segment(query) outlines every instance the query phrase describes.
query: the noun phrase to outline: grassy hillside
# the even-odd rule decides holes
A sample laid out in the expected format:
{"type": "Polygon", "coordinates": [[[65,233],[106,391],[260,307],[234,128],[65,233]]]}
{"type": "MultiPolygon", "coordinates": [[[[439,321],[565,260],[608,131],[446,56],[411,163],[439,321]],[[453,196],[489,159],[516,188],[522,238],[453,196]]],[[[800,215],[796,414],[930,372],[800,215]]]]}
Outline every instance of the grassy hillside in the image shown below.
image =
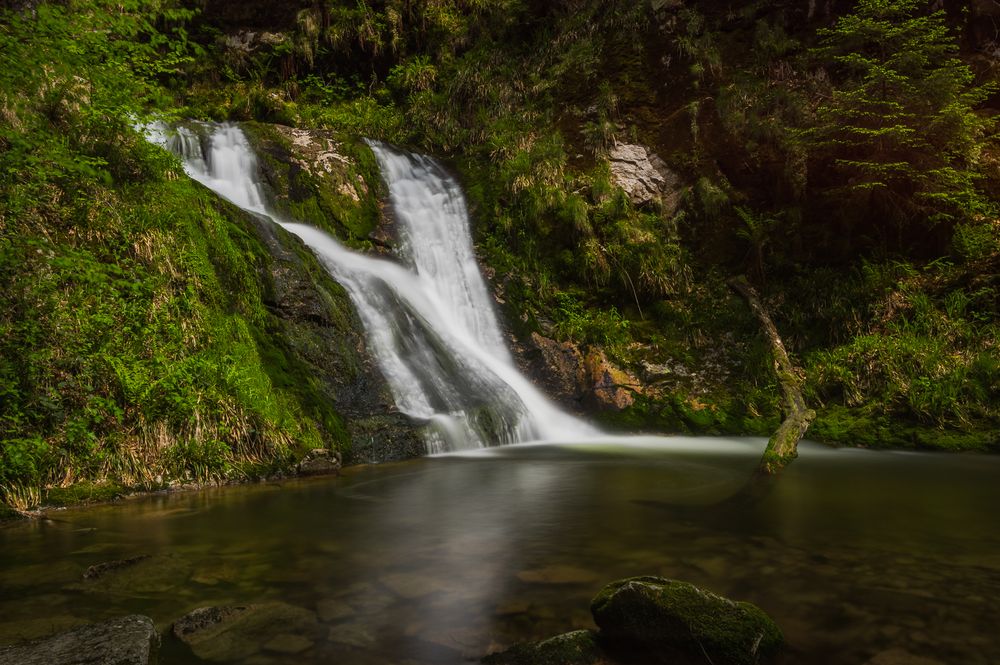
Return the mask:
{"type": "Polygon", "coordinates": [[[0,500],[21,509],[67,497],[111,496],[126,487],[158,487],[171,480],[194,481],[254,478],[285,470],[311,448],[350,449],[351,436],[341,410],[366,388],[358,350],[360,329],[346,294],[305,251],[284,240],[291,255],[276,273],[277,254],[266,246],[257,222],[187,179],[175,158],[148,143],[133,126],[148,110],[172,110],[160,85],[202,53],[186,40],[181,26],[191,14],[144,3],[124,7],[96,2],[68,6],[42,5],[29,14],[5,14],[0,24],[0,115],[0,162],[5,176],[0,181],[0,423],[0,500]],[[310,317],[322,320],[322,329],[282,312],[274,292],[278,273],[287,281],[302,272],[321,301],[310,317]],[[324,344],[323,358],[310,359],[309,349],[324,344]],[[70,495],[59,489],[84,482],[70,495]]]}

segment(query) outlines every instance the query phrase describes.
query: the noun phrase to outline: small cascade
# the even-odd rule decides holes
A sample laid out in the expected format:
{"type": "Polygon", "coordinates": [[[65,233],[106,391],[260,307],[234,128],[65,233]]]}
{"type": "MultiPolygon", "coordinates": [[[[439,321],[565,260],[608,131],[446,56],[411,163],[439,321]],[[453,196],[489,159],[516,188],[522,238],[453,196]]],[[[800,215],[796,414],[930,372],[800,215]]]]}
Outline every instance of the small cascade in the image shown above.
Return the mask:
{"type": "Polygon", "coordinates": [[[464,197],[457,183],[432,158],[401,153],[381,144],[371,143],[388,187],[392,206],[399,224],[400,246],[396,262],[350,251],[331,236],[311,226],[280,218],[267,204],[255,156],[244,134],[237,126],[226,124],[201,126],[203,133],[181,128],[171,132],[161,127],[146,128],[148,137],[181,157],[187,174],[243,209],[268,217],[300,238],[351,296],[368,335],[369,343],[401,412],[426,421],[428,453],[510,444],[535,440],[565,440],[595,435],[594,428],[555,407],[514,367],[474,255],[464,197]]]}
{"type": "Polygon", "coordinates": [[[418,274],[429,281],[455,320],[454,325],[463,327],[496,357],[510,363],[510,357],[487,289],[475,258],[464,196],[459,186],[434,160],[425,156],[403,154],[377,142],[368,142],[375,154],[384,178],[389,188],[390,202],[399,222],[400,258],[418,274]]]}

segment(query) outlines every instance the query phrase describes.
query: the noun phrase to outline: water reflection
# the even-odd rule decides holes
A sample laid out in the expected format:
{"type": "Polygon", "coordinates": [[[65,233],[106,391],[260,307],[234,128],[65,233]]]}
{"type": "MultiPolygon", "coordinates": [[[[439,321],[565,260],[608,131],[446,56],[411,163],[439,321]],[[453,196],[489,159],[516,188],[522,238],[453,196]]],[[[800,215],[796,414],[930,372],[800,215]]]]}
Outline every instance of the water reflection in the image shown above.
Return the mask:
{"type": "MultiPolygon", "coordinates": [[[[792,642],[792,663],[863,663],[882,651],[900,649],[945,663],[994,663],[1000,660],[996,598],[1000,589],[1000,520],[996,513],[1000,458],[838,451],[808,444],[772,490],[752,503],[732,503],[755,469],[763,440],[677,439],[517,447],[349,470],[344,477],[144,498],[116,505],[57,513],[52,520],[0,529],[0,643],[127,612],[145,612],[162,627],[197,606],[277,601],[308,610],[325,632],[294,658],[264,650],[254,656],[254,663],[458,663],[517,640],[536,638],[590,625],[588,600],[604,582],[629,575],[662,573],[757,603],[774,616],[792,642]],[[133,569],[96,583],[81,579],[88,565],[141,554],[153,555],[133,569]]],[[[185,648],[168,642],[163,663],[198,662],[185,648]]]]}

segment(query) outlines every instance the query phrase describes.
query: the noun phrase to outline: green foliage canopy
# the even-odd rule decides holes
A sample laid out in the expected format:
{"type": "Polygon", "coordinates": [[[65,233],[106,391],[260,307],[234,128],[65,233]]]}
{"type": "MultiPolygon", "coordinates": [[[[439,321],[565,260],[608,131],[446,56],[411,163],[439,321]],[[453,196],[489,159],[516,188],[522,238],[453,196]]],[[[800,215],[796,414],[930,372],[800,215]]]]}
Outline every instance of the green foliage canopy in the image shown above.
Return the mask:
{"type": "Polygon", "coordinates": [[[813,55],[828,65],[831,82],[829,94],[815,109],[814,123],[799,135],[811,157],[812,186],[847,203],[846,215],[902,229],[912,224],[951,223],[987,213],[992,207],[976,189],[976,168],[990,122],[975,111],[993,90],[992,86],[975,86],[972,69],[958,58],[958,45],[942,11],[924,14],[918,0],[860,0],[854,12],[840,18],[831,28],[820,30],[821,45],[813,55]]]}

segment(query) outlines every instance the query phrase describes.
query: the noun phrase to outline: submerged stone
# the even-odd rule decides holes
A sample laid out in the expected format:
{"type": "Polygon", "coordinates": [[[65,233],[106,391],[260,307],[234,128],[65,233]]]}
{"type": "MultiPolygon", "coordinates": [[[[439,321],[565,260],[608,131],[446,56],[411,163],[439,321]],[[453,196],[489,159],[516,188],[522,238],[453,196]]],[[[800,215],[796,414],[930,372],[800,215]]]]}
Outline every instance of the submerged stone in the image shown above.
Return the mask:
{"type": "Polygon", "coordinates": [[[351,622],[349,623],[339,624],[330,628],[327,635],[327,641],[362,649],[368,648],[374,645],[377,640],[376,636],[370,627],[360,622],[351,622]]]}
{"type": "Polygon", "coordinates": [[[89,593],[103,593],[113,595],[128,596],[161,593],[171,590],[186,582],[191,576],[191,564],[184,559],[170,555],[140,555],[124,559],[104,562],[90,567],[83,574],[83,583],[69,586],[89,593]]]}
{"type": "Polygon", "coordinates": [[[132,615],[94,624],[89,624],[43,639],[21,645],[0,648],[0,665],[148,665],[160,641],[151,618],[139,615],[132,615]]]}
{"type": "Polygon", "coordinates": [[[336,599],[325,599],[317,603],[316,607],[318,615],[321,621],[327,622],[331,622],[351,617],[356,614],[356,611],[344,601],[336,599]]]}
{"type": "Polygon", "coordinates": [[[687,583],[659,577],[637,577],[613,582],[604,587],[592,601],[591,610],[603,637],[618,645],[643,649],[661,654],[665,659],[675,652],[721,665],[754,665],[767,662],[777,654],[783,643],[782,632],[764,612],[750,603],[733,601],[687,583]]]}
{"type": "Polygon", "coordinates": [[[239,662],[264,650],[291,654],[288,649],[306,650],[320,637],[322,630],[314,614],[306,609],[278,602],[238,606],[207,607],[197,609],[173,623],[173,634],[190,647],[195,656],[203,660],[215,662],[239,662]]]}
{"type": "Polygon", "coordinates": [[[521,571],[517,575],[518,579],[524,582],[542,584],[585,584],[595,582],[598,578],[597,574],[582,568],[566,565],[554,565],[541,568],[521,571]]]}
{"type": "Polygon", "coordinates": [[[481,662],[485,665],[612,665],[615,661],[611,660],[598,643],[598,636],[592,631],[580,630],[556,636],[539,642],[518,644],[504,651],[484,657],[481,662]]]}
{"type": "Polygon", "coordinates": [[[864,665],[944,665],[940,661],[920,656],[915,655],[903,649],[895,648],[879,653],[864,665]]]}

